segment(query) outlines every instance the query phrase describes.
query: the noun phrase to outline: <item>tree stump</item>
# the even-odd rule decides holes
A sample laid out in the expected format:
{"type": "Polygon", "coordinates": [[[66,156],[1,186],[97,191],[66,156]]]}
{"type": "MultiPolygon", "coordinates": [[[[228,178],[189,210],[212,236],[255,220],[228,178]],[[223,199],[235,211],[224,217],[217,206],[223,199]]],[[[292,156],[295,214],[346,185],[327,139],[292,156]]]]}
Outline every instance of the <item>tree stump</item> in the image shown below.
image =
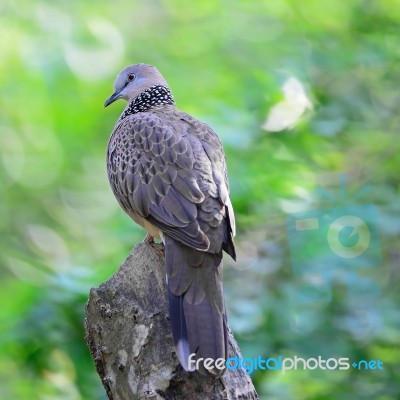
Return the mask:
{"type": "MultiPolygon", "coordinates": [[[[259,399],[248,374],[243,369],[227,370],[220,378],[206,376],[197,371],[187,373],[180,365],[176,355],[170,327],[165,273],[163,244],[139,243],[133,250],[117,272],[99,287],[91,290],[86,309],[85,329],[87,342],[98,373],[110,400],[152,399],[189,400],[214,400],[259,399]]],[[[242,356],[238,347],[229,329],[228,349],[229,357],[242,356]]]]}

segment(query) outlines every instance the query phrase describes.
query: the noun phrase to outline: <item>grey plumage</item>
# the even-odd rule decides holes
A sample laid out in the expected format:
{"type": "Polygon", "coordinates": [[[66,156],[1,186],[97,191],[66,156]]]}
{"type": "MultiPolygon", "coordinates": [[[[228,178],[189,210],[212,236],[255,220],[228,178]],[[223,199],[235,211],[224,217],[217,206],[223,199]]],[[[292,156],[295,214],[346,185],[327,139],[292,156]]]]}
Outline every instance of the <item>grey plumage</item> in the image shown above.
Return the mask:
{"type": "MultiPolygon", "coordinates": [[[[226,315],[222,292],[222,249],[235,258],[233,239],[235,232],[234,214],[230,200],[225,156],[222,145],[218,137],[210,127],[176,108],[168,85],[155,67],[143,64],[126,67],[119,75],[115,83],[115,92],[105,104],[110,104],[119,98],[124,98],[129,102],[116,125],[109,141],[107,153],[107,167],[110,184],[118,202],[126,213],[153,236],[162,239],[164,243],[172,329],[175,344],[180,362],[188,370],[187,357],[192,353],[196,353],[196,358],[226,358],[226,315]]],[[[213,368],[210,373],[218,375],[223,371],[213,368]]]]}

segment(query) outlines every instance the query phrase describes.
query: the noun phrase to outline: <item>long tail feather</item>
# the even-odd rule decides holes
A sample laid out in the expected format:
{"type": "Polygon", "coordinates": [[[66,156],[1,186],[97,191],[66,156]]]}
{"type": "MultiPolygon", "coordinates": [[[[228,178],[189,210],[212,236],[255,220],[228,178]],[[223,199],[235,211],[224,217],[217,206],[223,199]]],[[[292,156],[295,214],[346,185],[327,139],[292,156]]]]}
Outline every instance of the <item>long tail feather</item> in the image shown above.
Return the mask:
{"type": "MultiPolygon", "coordinates": [[[[180,362],[185,370],[193,370],[196,366],[196,361],[201,358],[205,359],[210,358],[214,360],[227,358],[227,347],[226,342],[227,338],[225,308],[223,299],[221,279],[222,255],[200,252],[183,245],[171,238],[165,237],[165,248],[170,311],[170,315],[174,342],[180,362]]],[[[205,369],[203,363],[199,362],[201,369],[215,376],[221,375],[224,370],[214,367],[205,369]]]]}

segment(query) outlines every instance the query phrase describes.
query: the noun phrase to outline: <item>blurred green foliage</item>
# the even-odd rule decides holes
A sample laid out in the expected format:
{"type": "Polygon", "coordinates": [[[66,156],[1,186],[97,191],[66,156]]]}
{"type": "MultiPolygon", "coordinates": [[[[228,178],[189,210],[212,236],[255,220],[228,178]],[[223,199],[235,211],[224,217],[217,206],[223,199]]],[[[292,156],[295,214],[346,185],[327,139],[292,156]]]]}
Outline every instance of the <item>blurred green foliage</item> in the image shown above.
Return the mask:
{"type": "MultiPolygon", "coordinates": [[[[6,399],[102,399],[106,398],[84,343],[83,318],[88,291],[111,275],[143,234],[119,209],[108,187],[105,168],[105,150],[109,134],[123,106],[121,102],[103,111],[103,101],[112,93],[112,82],[119,70],[131,63],[144,62],[156,65],[168,80],[180,108],[211,124],[225,144],[238,229],[238,263],[226,261],[225,286],[230,321],[245,356],[349,357],[353,359],[381,359],[384,363],[384,371],[322,371],[254,372],[252,376],[262,399],[399,399],[400,392],[399,232],[400,228],[399,175],[399,115],[400,48],[398,44],[399,4],[396,0],[308,1],[281,0],[249,2],[164,0],[96,2],[36,1],[1,2],[0,81],[0,237],[0,335],[0,397],[6,399]],[[292,212],[327,207],[327,203],[314,194],[318,185],[333,193],[340,192],[338,174],[345,172],[348,177],[348,191],[352,196],[368,181],[373,189],[355,204],[374,204],[378,210],[382,262],[370,270],[381,291],[378,296],[351,297],[345,285],[335,282],[329,300],[304,303],[296,296],[301,282],[291,268],[286,216],[292,212]],[[275,124],[292,117],[291,129],[268,131],[267,116],[281,103],[275,124]],[[281,88],[291,80],[297,82],[286,95],[281,88]]],[[[311,247],[310,257],[322,250],[311,247]]]]}

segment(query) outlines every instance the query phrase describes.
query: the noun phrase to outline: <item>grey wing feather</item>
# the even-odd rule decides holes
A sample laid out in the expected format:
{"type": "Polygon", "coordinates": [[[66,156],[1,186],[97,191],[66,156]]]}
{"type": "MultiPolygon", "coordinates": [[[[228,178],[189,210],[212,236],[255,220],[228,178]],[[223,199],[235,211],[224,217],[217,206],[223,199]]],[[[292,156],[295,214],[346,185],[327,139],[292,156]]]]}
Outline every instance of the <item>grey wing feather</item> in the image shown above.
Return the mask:
{"type": "MultiPolygon", "coordinates": [[[[200,122],[180,125],[166,122],[157,113],[139,113],[130,116],[120,122],[110,140],[108,157],[110,182],[118,201],[128,214],[132,210],[177,240],[189,246],[203,251],[209,249],[211,239],[205,235],[204,230],[209,231],[207,224],[213,227],[220,226],[221,220],[217,217],[224,205],[230,207],[227,182],[218,170],[226,171],[226,167],[221,143],[212,130],[200,122]],[[202,205],[210,195],[216,200],[211,208],[209,204],[202,210],[202,205]]],[[[233,211],[229,216],[229,220],[232,225],[233,211]]],[[[216,231],[214,235],[221,236],[216,231]]]]}

